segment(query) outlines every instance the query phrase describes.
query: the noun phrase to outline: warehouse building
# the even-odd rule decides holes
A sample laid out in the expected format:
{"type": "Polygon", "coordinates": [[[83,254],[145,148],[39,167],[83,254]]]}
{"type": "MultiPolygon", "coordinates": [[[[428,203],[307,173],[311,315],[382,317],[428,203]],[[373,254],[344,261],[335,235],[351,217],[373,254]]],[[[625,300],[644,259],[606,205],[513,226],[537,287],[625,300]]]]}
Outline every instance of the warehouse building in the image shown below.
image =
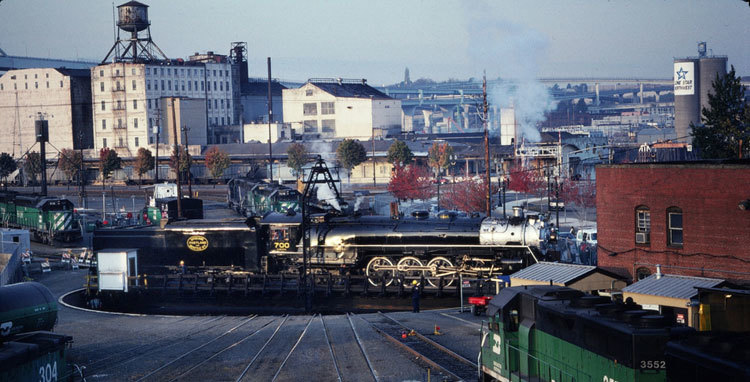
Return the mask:
{"type": "Polygon", "coordinates": [[[93,145],[91,99],[91,87],[88,69],[37,68],[33,69],[9,70],[0,77],[0,130],[6,138],[0,141],[0,152],[6,152],[18,158],[29,150],[39,151],[31,147],[35,145],[35,120],[43,118],[49,121],[49,142],[53,148],[46,153],[49,159],[56,157],[57,151],[66,148],[89,148],[93,145]]]}
{"type": "Polygon", "coordinates": [[[392,98],[367,84],[365,79],[359,80],[337,79],[310,79],[298,89],[282,89],[284,122],[290,124],[296,135],[311,139],[345,138],[368,139],[372,137],[386,137],[401,133],[401,101],[392,98]]]}

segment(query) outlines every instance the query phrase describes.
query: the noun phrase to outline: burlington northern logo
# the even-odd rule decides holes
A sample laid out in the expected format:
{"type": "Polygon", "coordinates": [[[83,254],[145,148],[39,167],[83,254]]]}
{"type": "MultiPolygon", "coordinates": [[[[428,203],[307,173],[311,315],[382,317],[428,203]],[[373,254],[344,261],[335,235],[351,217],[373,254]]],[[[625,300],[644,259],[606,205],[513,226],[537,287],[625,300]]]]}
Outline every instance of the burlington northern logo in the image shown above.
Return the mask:
{"type": "Polygon", "coordinates": [[[205,250],[208,246],[208,240],[203,236],[199,236],[190,236],[187,240],[187,246],[190,250],[198,252],[205,250]]]}

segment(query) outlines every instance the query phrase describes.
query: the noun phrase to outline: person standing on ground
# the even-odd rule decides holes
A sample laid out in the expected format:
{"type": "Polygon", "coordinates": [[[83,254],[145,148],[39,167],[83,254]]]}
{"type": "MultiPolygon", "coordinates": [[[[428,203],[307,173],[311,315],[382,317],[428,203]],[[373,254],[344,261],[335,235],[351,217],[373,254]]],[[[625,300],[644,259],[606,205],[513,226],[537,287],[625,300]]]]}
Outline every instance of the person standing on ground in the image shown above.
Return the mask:
{"type": "Polygon", "coordinates": [[[412,280],[412,299],[413,313],[419,313],[420,310],[419,305],[420,295],[419,284],[416,280],[412,280]]]}

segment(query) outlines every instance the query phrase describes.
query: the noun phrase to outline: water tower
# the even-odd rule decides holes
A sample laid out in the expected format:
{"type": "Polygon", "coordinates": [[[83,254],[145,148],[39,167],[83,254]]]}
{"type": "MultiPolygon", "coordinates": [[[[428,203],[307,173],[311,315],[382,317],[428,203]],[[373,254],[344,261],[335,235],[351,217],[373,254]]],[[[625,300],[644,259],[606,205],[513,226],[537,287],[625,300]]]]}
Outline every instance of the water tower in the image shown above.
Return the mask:
{"type": "Polygon", "coordinates": [[[161,59],[169,60],[166,56],[151,39],[150,30],[150,23],[148,19],[148,6],[136,1],[130,1],[117,7],[118,20],[117,21],[117,35],[115,43],[107,54],[102,63],[103,65],[111,56],[115,62],[143,62],[161,59]],[[120,36],[121,32],[130,32],[130,37],[120,36]]]}

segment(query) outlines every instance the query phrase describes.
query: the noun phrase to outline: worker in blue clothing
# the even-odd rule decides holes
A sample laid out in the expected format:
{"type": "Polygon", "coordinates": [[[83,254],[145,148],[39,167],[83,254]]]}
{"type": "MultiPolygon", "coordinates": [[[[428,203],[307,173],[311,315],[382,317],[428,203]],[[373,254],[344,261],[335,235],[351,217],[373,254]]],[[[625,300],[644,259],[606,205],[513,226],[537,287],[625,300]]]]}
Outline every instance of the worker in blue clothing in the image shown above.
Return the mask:
{"type": "Polygon", "coordinates": [[[413,312],[418,314],[420,310],[419,305],[420,295],[419,284],[416,280],[412,280],[412,300],[413,312]]]}

